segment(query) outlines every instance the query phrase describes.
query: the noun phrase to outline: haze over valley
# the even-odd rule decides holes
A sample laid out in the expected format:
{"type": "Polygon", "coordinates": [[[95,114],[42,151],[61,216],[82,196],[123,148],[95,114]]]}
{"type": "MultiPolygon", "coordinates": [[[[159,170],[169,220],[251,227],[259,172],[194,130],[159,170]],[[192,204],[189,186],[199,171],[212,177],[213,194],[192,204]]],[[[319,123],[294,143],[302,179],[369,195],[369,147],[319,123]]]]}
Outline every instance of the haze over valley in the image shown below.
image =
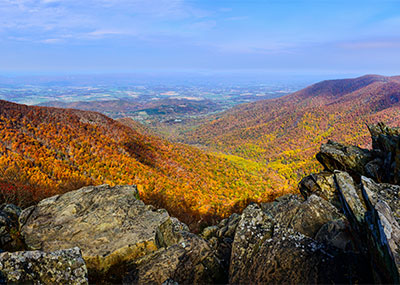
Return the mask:
{"type": "Polygon", "coordinates": [[[400,23],[400,2],[388,0],[284,0],[280,1],[196,0],[2,0],[0,7],[0,284],[151,284],[168,285],[191,284],[400,284],[400,23]]]}

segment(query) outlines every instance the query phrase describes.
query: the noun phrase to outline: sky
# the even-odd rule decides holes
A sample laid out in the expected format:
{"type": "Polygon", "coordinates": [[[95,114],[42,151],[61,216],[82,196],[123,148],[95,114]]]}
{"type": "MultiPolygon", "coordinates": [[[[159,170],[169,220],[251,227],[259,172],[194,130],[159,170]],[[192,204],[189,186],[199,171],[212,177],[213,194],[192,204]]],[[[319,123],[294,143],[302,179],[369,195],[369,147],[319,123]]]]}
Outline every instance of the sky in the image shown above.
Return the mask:
{"type": "Polygon", "coordinates": [[[400,1],[395,0],[233,0],[0,0],[0,74],[73,73],[118,73],[148,71],[222,70],[229,71],[261,71],[300,74],[348,74],[400,74],[400,1]]]}

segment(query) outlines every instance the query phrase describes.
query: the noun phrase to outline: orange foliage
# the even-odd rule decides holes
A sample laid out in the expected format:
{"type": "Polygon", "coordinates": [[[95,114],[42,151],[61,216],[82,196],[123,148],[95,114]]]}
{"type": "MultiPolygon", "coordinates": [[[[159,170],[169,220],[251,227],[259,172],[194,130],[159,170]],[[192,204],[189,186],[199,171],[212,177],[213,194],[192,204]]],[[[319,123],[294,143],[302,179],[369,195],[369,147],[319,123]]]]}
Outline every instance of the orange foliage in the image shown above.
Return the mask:
{"type": "Polygon", "coordinates": [[[246,167],[227,158],[214,154],[208,154],[198,149],[180,144],[172,144],[158,138],[144,135],[124,125],[98,113],[73,110],[39,107],[32,107],[0,101],[0,194],[3,201],[12,202],[27,206],[49,196],[79,188],[86,185],[111,184],[138,184],[141,197],[145,202],[164,207],[174,215],[195,227],[203,223],[208,223],[227,216],[240,205],[250,197],[257,197],[258,201],[266,201],[276,194],[269,189],[270,179],[265,179],[262,172],[247,171],[246,167]]]}
{"type": "Polygon", "coordinates": [[[400,78],[373,76],[366,76],[354,79],[324,81],[287,96],[271,100],[266,100],[238,106],[221,114],[219,114],[193,131],[185,132],[181,140],[186,143],[206,146],[210,150],[232,154],[260,164],[264,164],[267,170],[265,178],[271,181],[270,188],[279,189],[285,188],[285,192],[297,192],[297,182],[303,177],[311,173],[320,171],[321,167],[314,157],[319,150],[321,144],[330,139],[343,143],[354,144],[364,147],[370,146],[370,138],[365,124],[383,121],[393,126],[400,126],[400,78]]]}

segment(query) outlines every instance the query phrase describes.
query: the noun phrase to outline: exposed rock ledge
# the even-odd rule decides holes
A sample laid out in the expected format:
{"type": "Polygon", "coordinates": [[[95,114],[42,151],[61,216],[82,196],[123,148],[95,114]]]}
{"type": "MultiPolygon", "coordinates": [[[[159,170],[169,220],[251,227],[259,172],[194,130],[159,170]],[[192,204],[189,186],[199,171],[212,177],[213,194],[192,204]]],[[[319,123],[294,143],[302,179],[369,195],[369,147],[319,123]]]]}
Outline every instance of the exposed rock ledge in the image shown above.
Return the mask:
{"type": "MultiPolygon", "coordinates": [[[[28,248],[34,251],[0,254],[0,269],[3,279],[9,282],[62,283],[86,283],[86,267],[90,282],[100,281],[122,283],[156,284],[221,283],[243,284],[268,283],[400,283],[400,202],[399,191],[400,171],[399,130],[380,125],[369,127],[373,140],[373,150],[367,150],[331,142],[322,146],[317,158],[324,166],[326,171],[305,177],[299,184],[300,195],[287,195],[269,203],[249,205],[241,215],[235,214],[216,225],[206,228],[200,236],[190,233],[186,225],[169,216],[165,210],[158,210],[141,202],[134,186],[106,186],[88,187],[44,200],[35,206],[24,210],[19,217],[20,232],[28,248]],[[77,263],[71,264],[72,252],[77,263]],[[40,264],[47,264],[42,270],[40,264]],[[55,257],[59,263],[54,264],[55,257]]],[[[16,219],[20,211],[12,206],[1,206],[0,215],[4,217],[0,233],[3,249],[12,245],[12,229],[19,228],[16,219]]]]}
{"type": "Polygon", "coordinates": [[[24,210],[20,217],[21,233],[24,238],[28,248],[46,251],[51,251],[78,246],[81,250],[92,281],[105,280],[118,283],[125,279],[140,282],[161,283],[172,276],[180,283],[208,283],[218,279],[221,273],[218,261],[206,241],[188,232],[187,226],[168,215],[167,211],[149,206],[137,199],[138,193],[135,186],[121,186],[111,187],[107,185],[93,187],[87,187],[61,195],[52,197],[42,201],[36,206],[24,210]],[[136,272],[145,272],[139,276],[130,276],[136,272]],[[166,262],[170,265],[160,268],[166,262]],[[140,259],[146,255],[146,260],[140,259]],[[168,272],[159,272],[163,270],[168,272]]]}

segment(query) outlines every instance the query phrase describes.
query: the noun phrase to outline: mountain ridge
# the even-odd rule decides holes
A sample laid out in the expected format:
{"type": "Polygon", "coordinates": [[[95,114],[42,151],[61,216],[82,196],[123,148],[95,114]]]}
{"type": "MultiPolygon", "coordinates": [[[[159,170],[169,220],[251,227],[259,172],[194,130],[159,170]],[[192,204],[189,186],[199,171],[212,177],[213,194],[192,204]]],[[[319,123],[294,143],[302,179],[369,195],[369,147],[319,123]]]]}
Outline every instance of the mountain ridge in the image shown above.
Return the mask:
{"type": "MultiPolygon", "coordinates": [[[[209,121],[199,125],[195,130],[190,130],[182,134],[180,140],[190,144],[201,145],[211,150],[223,152],[229,155],[236,155],[248,160],[267,165],[271,173],[270,177],[275,176],[277,181],[289,180],[291,191],[295,191],[295,186],[301,176],[308,172],[315,172],[319,170],[318,164],[312,162],[312,157],[318,152],[318,146],[330,138],[343,143],[356,144],[367,148],[370,144],[370,139],[364,125],[383,121],[393,126],[398,126],[400,122],[399,116],[400,106],[400,84],[399,77],[389,77],[374,75],[368,75],[351,79],[322,81],[296,92],[276,99],[259,101],[238,106],[212,117],[209,121]]],[[[279,188],[277,183],[273,188],[279,188]]]]}
{"type": "Polygon", "coordinates": [[[21,199],[37,201],[45,197],[91,184],[137,184],[144,199],[167,209],[193,227],[199,227],[201,223],[214,221],[241,210],[252,201],[268,201],[285,193],[297,192],[296,184],[306,173],[317,172],[322,168],[312,159],[318,151],[318,146],[330,139],[346,143],[356,143],[360,146],[370,146],[370,140],[364,124],[383,121],[391,125],[400,125],[400,83],[398,78],[371,75],[353,79],[326,81],[280,98],[241,105],[223,113],[214,116],[212,121],[184,134],[181,142],[201,145],[201,149],[179,143],[172,143],[159,137],[138,123],[127,119],[116,121],[97,112],[22,105],[0,100],[0,191],[1,198],[24,203],[21,199]],[[342,93],[336,91],[341,84],[345,85],[342,93]],[[320,93],[313,95],[316,85],[320,93]],[[341,95],[332,97],[332,90],[341,95]],[[17,196],[26,191],[27,197],[17,196]]]}
{"type": "Polygon", "coordinates": [[[145,201],[167,209],[193,227],[199,227],[201,223],[208,223],[212,220],[217,220],[243,208],[248,202],[249,196],[259,200],[268,200],[270,195],[276,195],[265,190],[268,182],[263,177],[263,170],[245,165],[240,162],[229,160],[219,155],[205,152],[194,147],[172,143],[147,133],[145,129],[136,128],[137,124],[128,126],[96,112],[23,105],[0,100],[0,200],[26,206],[46,197],[89,185],[110,184],[137,184],[140,192],[145,201]]]}

